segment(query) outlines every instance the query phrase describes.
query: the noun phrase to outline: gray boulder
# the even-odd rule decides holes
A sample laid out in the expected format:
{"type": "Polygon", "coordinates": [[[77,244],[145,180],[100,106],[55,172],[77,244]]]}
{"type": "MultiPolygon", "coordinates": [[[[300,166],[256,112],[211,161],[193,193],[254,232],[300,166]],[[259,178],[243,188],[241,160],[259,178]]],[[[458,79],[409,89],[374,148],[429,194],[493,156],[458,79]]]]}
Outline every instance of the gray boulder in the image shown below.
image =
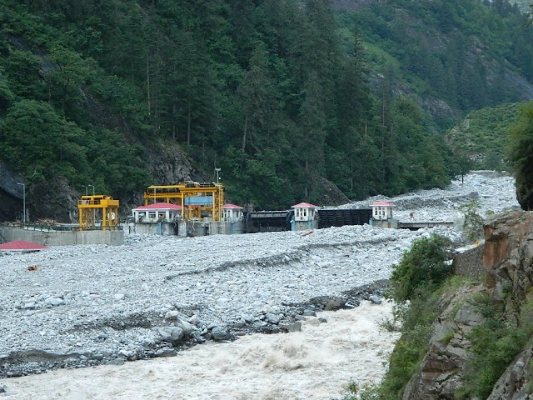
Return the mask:
{"type": "Polygon", "coordinates": [[[156,328],[155,328],[157,332],[163,341],[176,342],[181,340],[184,336],[184,330],[179,327],[158,327],[156,328]]]}
{"type": "Polygon", "coordinates": [[[213,340],[218,341],[229,340],[231,337],[229,332],[226,328],[217,326],[218,327],[213,328],[211,332],[213,340]]]}

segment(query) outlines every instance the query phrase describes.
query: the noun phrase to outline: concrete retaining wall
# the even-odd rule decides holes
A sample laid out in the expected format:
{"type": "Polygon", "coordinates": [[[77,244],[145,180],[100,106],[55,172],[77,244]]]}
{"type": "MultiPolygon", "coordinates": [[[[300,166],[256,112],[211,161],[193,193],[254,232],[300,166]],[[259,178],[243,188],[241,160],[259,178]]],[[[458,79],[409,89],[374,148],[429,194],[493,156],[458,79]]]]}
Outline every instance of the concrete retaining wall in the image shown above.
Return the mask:
{"type": "Polygon", "coordinates": [[[459,251],[454,255],[453,264],[455,274],[461,276],[479,279],[485,277],[485,269],[483,265],[483,256],[484,244],[477,245],[479,246],[459,251]]]}
{"type": "Polygon", "coordinates": [[[124,227],[125,233],[128,234],[148,234],[171,235],[175,235],[175,224],[168,222],[163,222],[159,223],[131,223],[124,227]]]}
{"type": "Polygon", "coordinates": [[[230,222],[222,221],[220,222],[211,222],[210,225],[209,231],[211,235],[218,234],[240,234],[244,233],[244,221],[236,221],[230,222]]]}
{"type": "Polygon", "coordinates": [[[114,231],[45,231],[33,230],[9,227],[1,227],[0,230],[3,237],[6,241],[23,240],[46,246],[59,246],[83,244],[88,245],[93,244],[124,245],[124,232],[120,230],[114,231]]]}
{"type": "Polygon", "coordinates": [[[156,223],[129,223],[124,229],[126,234],[148,234],[171,235],[176,235],[181,237],[194,236],[200,236],[220,234],[240,234],[244,233],[244,221],[224,222],[218,222],[188,221],[180,220],[177,224],[168,222],[156,223]]]}
{"type": "Polygon", "coordinates": [[[293,219],[291,226],[292,231],[304,231],[314,229],[318,229],[318,222],[317,220],[305,221],[294,221],[293,219]]]}

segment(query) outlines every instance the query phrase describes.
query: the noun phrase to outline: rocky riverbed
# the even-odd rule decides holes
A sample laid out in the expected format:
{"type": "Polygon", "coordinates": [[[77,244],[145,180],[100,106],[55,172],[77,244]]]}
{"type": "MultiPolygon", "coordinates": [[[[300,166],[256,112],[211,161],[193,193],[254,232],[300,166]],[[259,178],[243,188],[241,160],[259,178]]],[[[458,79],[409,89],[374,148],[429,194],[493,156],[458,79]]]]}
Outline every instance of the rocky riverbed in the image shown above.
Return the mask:
{"type": "MultiPolygon", "coordinates": [[[[458,246],[464,243],[461,233],[455,229],[441,227],[413,232],[406,230],[379,229],[365,225],[317,230],[305,235],[300,232],[267,233],[189,238],[129,235],[124,246],[82,246],[54,247],[39,253],[0,255],[1,284],[0,299],[0,378],[7,378],[44,372],[51,369],[122,363],[139,359],[174,356],[182,349],[204,342],[226,342],[253,332],[275,333],[301,330],[302,321],[321,320],[320,311],[357,307],[362,298],[378,302],[393,266],[416,238],[434,232],[449,236],[458,246]]],[[[473,174],[466,177],[465,183],[455,182],[446,190],[421,191],[398,198],[400,219],[413,213],[441,220],[456,220],[459,216],[457,207],[469,198],[479,198],[483,209],[497,212],[516,205],[512,177],[473,174]]]]}
{"type": "Polygon", "coordinates": [[[417,235],[411,232],[374,229],[368,226],[351,226],[316,231],[306,236],[293,232],[187,238],[148,236],[128,236],[125,246],[89,246],[55,247],[37,254],[10,255],[2,257],[3,287],[0,296],[2,326],[0,330],[0,377],[7,377],[42,372],[53,367],[70,367],[174,355],[179,348],[208,340],[223,341],[251,332],[278,332],[299,329],[300,320],[317,315],[317,311],[357,306],[359,298],[382,292],[383,285],[375,284],[362,289],[360,296],[343,294],[351,289],[388,278],[391,266],[417,235]]]}

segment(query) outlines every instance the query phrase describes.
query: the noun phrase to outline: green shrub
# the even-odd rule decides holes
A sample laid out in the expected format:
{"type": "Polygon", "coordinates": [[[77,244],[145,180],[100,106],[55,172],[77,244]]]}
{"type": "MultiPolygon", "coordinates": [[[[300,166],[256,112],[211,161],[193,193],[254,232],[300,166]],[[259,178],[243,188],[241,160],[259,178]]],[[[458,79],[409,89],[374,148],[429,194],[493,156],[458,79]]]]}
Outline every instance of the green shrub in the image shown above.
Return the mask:
{"type": "Polygon", "coordinates": [[[480,208],[480,204],[478,200],[473,199],[468,202],[458,207],[459,211],[463,213],[465,218],[463,226],[463,230],[466,235],[468,239],[473,240],[480,239],[483,235],[483,225],[484,221],[482,216],[477,212],[480,208]]]}
{"type": "Polygon", "coordinates": [[[387,296],[391,298],[397,303],[401,303],[412,299],[420,294],[416,292],[422,289],[427,289],[432,290],[439,286],[444,280],[453,274],[453,267],[448,261],[450,257],[449,251],[451,243],[449,239],[439,235],[433,234],[433,235],[416,240],[410,250],[404,254],[399,264],[394,266],[390,281],[390,289],[387,296]]]}
{"type": "Polygon", "coordinates": [[[433,325],[448,303],[442,299],[443,293],[448,292],[454,292],[449,288],[456,288],[459,283],[457,279],[449,279],[453,274],[452,264],[447,262],[450,257],[450,240],[440,235],[433,235],[416,240],[410,250],[404,254],[399,264],[395,266],[390,281],[388,296],[396,302],[394,309],[394,319],[402,322],[402,336],[398,341],[390,358],[389,368],[379,389],[379,398],[386,400],[398,399],[413,374],[417,369],[425,354],[429,345],[429,340],[433,331],[433,325]]]}
{"type": "Polygon", "coordinates": [[[345,388],[344,394],[341,400],[380,400],[379,393],[379,386],[375,384],[366,384],[361,386],[352,380],[345,388]]]}
{"type": "Polygon", "coordinates": [[[527,303],[522,306],[519,312],[518,323],[510,321],[505,317],[504,310],[500,303],[491,303],[487,296],[483,298],[477,298],[476,304],[486,318],[484,322],[474,328],[468,337],[472,344],[470,356],[465,367],[464,386],[457,394],[458,398],[467,399],[475,397],[486,398],[491,392],[495,383],[499,379],[515,356],[522,351],[533,333],[533,303],[527,303]]]}
{"type": "Polygon", "coordinates": [[[441,295],[441,291],[432,293],[427,288],[423,289],[421,287],[418,292],[421,296],[411,301],[408,309],[402,309],[401,317],[402,321],[402,334],[395,347],[390,357],[389,368],[379,389],[380,399],[387,400],[395,400],[402,397],[400,395],[413,374],[417,369],[424,356],[427,351],[429,344],[429,340],[433,331],[433,324],[444,308],[444,304],[440,301],[441,295]]]}

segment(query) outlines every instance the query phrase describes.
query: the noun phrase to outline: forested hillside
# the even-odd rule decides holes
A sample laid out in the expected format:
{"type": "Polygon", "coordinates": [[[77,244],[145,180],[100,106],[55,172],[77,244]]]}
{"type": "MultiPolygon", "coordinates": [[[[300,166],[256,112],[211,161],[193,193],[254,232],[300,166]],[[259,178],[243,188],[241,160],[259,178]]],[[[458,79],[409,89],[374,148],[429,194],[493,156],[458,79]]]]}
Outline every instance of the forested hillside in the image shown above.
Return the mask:
{"type": "Polygon", "coordinates": [[[0,160],[22,175],[27,185],[29,205],[39,217],[37,198],[50,194],[52,183],[62,182],[82,193],[90,182],[99,191],[132,203],[147,185],[177,183],[155,181],[148,167],[155,162],[153,154],[183,150],[202,179],[214,180],[213,168],[221,168],[221,177],[233,202],[253,204],[262,208],[285,208],[303,200],[321,204],[329,202],[335,186],[351,199],[381,193],[389,195],[417,188],[444,186],[462,165],[446,144],[442,133],[469,110],[533,98],[533,35],[519,9],[499,0],[492,3],[467,0],[420,2],[403,1],[253,0],[210,0],[198,1],[140,0],[134,1],[0,0],[0,160]]]}
{"type": "Polygon", "coordinates": [[[529,8],[531,4],[530,0],[514,0],[510,2],[513,4],[519,5],[517,6],[524,12],[529,12],[530,8],[529,8]]]}
{"type": "Polygon", "coordinates": [[[509,134],[513,126],[519,121],[521,109],[525,107],[527,103],[510,103],[494,107],[489,107],[471,112],[460,122],[446,133],[446,140],[457,154],[461,154],[471,161],[470,165],[476,169],[486,169],[503,171],[511,169],[507,159],[507,152],[509,145],[509,134]]]}

